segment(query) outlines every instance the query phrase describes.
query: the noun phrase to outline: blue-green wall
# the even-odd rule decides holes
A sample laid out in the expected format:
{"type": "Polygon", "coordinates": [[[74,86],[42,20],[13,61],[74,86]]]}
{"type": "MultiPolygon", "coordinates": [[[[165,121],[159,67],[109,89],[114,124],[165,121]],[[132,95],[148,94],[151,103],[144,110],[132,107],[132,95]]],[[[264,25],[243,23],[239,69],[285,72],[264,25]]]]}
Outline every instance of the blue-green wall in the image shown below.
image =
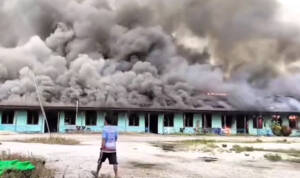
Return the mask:
{"type": "Polygon", "coordinates": [[[145,114],[143,113],[139,113],[139,126],[129,126],[129,123],[128,114],[125,116],[128,116],[124,119],[128,119],[127,120],[126,124],[127,122],[126,129],[127,127],[127,132],[137,132],[141,133],[145,132],[145,114]]]}
{"type": "MultiPolygon", "coordinates": [[[[181,113],[175,113],[174,116],[174,126],[172,127],[163,127],[163,133],[168,134],[174,133],[178,133],[180,132],[180,128],[183,128],[184,127],[183,123],[184,125],[183,120],[183,114],[181,113]]],[[[164,118],[164,114],[162,117],[164,118]]]]}
{"type": "Polygon", "coordinates": [[[102,132],[104,126],[104,122],[105,114],[104,112],[97,112],[97,119],[96,126],[86,126],[85,121],[85,113],[83,117],[84,122],[83,122],[86,127],[87,128],[92,132],[102,132]]]}
{"type": "MultiPolygon", "coordinates": [[[[44,133],[44,121],[43,116],[39,113],[39,120],[38,124],[34,125],[27,125],[27,111],[23,110],[15,111],[13,124],[1,124],[2,120],[2,113],[0,110],[0,131],[6,131],[32,133],[44,133]]],[[[193,115],[193,127],[185,127],[183,117],[184,119],[184,113],[174,113],[174,127],[164,127],[164,114],[160,113],[158,116],[158,134],[166,134],[179,133],[181,128],[184,128],[184,133],[194,134],[197,128],[201,131],[202,123],[202,114],[200,113],[193,115]]],[[[105,112],[97,112],[97,121],[95,126],[86,126],[85,117],[85,111],[79,111],[77,119],[74,125],[65,125],[64,120],[65,116],[64,112],[59,112],[58,126],[59,132],[64,133],[67,131],[65,129],[76,130],[76,126],[84,126],[92,132],[102,132],[104,125],[105,112]]],[[[145,133],[145,113],[139,113],[139,126],[129,126],[129,120],[127,112],[119,112],[118,115],[118,128],[119,132],[136,132],[145,133]]],[[[250,135],[261,135],[272,134],[271,128],[272,124],[272,119],[271,115],[269,116],[264,116],[264,123],[262,129],[253,129],[253,120],[251,119],[248,120],[249,132],[250,135]]],[[[221,114],[212,114],[212,128],[222,128],[221,114]]],[[[231,131],[232,134],[236,134],[236,116],[233,116],[231,131]]],[[[282,125],[289,126],[289,121],[286,115],[282,115],[282,125]]],[[[300,136],[300,130],[292,129],[292,136],[300,136]]],[[[298,122],[299,126],[300,129],[300,122],[298,122]]]]}
{"type": "Polygon", "coordinates": [[[76,130],[76,126],[85,126],[84,113],[84,112],[79,111],[81,112],[78,112],[77,118],[75,122],[75,125],[69,125],[65,124],[65,113],[63,112],[59,112],[58,127],[59,132],[64,133],[68,131],[69,130],[76,130]]]}
{"type": "Polygon", "coordinates": [[[118,113],[118,131],[121,132],[126,132],[127,130],[128,121],[128,117],[127,113],[123,112],[119,112],[121,113],[118,113]]]}
{"type": "Polygon", "coordinates": [[[30,133],[34,132],[41,133],[43,130],[43,125],[42,118],[39,117],[39,119],[38,124],[34,125],[28,125],[27,122],[27,111],[16,111],[15,114],[16,130],[16,132],[28,132],[30,133]]]}
{"type": "Polygon", "coordinates": [[[39,117],[39,121],[38,124],[32,125],[28,125],[27,122],[27,111],[22,111],[18,110],[20,111],[15,111],[14,116],[14,123],[12,124],[1,124],[2,122],[2,113],[1,111],[0,118],[0,130],[7,131],[17,132],[24,133],[42,133],[44,128],[43,127],[43,121],[41,117],[39,117]]]}
{"type": "Polygon", "coordinates": [[[158,132],[159,134],[163,134],[164,132],[164,115],[163,114],[159,114],[158,117],[158,132]]]}
{"type": "Polygon", "coordinates": [[[221,114],[212,114],[212,128],[222,128],[221,114]]]}
{"type": "Polygon", "coordinates": [[[193,127],[185,127],[184,129],[184,133],[189,134],[193,134],[195,133],[195,129],[199,129],[200,130],[202,126],[202,115],[200,114],[193,114],[193,127]]]}

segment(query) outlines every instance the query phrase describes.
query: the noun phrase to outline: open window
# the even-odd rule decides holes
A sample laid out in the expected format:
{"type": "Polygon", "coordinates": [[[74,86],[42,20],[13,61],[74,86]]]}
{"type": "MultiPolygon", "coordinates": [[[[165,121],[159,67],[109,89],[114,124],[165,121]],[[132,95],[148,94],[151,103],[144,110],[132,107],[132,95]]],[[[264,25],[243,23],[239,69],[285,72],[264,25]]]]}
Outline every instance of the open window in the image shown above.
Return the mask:
{"type": "Polygon", "coordinates": [[[298,124],[299,116],[294,115],[290,115],[289,118],[289,127],[292,129],[299,129],[298,124]]]}
{"type": "Polygon", "coordinates": [[[76,119],[76,112],[74,111],[66,111],[65,114],[65,125],[75,125],[76,119]]]}
{"type": "Polygon", "coordinates": [[[130,113],[132,114],[129,114],[129,126],[139,126],[139,118],[138,114],[134,113],[130,113]]]}
{"type": "Polygon", "coordinates": [[[37,111],[27,111],[27,124],[30,125],[38,125],[39,121],[39,112],[37,111]]]}
{"type": "Polygon", "coordinates": [[[165,114],[164,117],[164,127],[173,127],[174,125],[174,114],[172,113],[167,113],[169,114],[165,114]]]}
{"type": "Polygon", "coordinates": [[[86,111],[85,114],[85,125],[88,126],[96,126],[97,124],[97,112],[95,111],[86,111]]]}
{"type": "Polygon", "coordinates": [[[233,120],[233,116],[231,115],[223,114],[222,117],[222,128],[231,128],[232,126],[233,120]]]}
{"type": "Polygon", "coordinates": [[[184,126],[187,127],[193,127],[193,113],[185,113],[185,118],[184,116],[185,120],[184,126]]]}
{"type": "Polygon", "coordinates": [[[13,124],[14,122],[14,111],[3,111],[2,114],[2,122],[0,123],[5,124],[13,124]]]}

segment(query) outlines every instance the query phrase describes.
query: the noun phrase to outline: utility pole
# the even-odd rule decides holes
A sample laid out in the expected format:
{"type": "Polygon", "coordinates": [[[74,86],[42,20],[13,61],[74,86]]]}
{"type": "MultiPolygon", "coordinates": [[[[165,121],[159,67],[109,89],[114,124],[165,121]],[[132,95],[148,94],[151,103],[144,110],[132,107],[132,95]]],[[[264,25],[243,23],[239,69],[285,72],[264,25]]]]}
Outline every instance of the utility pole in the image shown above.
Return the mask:
{"type": "Polygon", "coordinates": [[[45,122],[48,130],[49,136],[50,138],[51,136],[51,134],[47,118],[45,113],[44,108],[42,104],[42,101],[40,95],[38,84],[37,84],[34,72],[31,72],[32,76],[36,91],[39,102],[43,116],[45,122]]]}
{"type": "MultiPolygon", "coordinates": [[[[75,126],[78,118],[78,112],[79,100],[77,98],[76,103],[76,115],[75,126]]],[[[81,122],[81,127],[82,125],[82,120],[81,122]]]]}

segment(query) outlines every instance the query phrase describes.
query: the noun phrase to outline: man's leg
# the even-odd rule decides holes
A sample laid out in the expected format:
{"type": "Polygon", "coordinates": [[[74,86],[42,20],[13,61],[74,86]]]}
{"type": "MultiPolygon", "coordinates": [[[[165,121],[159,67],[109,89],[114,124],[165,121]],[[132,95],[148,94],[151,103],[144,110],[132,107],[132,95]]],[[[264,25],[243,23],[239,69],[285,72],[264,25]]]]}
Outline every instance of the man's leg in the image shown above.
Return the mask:
{"type": "Polygon", "coordinates": [[[118,177],[118,169],[117,154],[115,153],[110,153],[109,160],[110,165],[113,165],[113,168],[115,175],[116,178],[118,177]]]}
{"type": "Polygon", "coordinates": [[[116,178],[118,177],[118,165],[116,164],[114,164],[113,167],[115,175],[116,178]]]}
{"type": "Polygon", "coordinates": [[[98,178],[99,172],[101,168],[103,160],[102,161],[103,157],[103,153],[101,150],[99,158],[97,164],[98,162],[96,172],[92,171],[92,174],[96,177],[94,178],[98,178]]]}
{"type": "Polygon", "coordinates": [[[96,175],[96,178],[98,178],[99,172],[101,168],[102,164],[102,162],[98,162],[96,173],[95,177],[96,175]]]}

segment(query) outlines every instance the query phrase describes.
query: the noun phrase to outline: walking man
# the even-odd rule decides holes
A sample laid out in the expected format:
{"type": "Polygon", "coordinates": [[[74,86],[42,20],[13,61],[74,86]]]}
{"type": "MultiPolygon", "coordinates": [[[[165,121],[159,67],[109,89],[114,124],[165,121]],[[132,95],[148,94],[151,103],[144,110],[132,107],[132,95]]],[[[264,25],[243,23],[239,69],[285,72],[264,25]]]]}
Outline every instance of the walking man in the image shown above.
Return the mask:
{"type": "Polygon", "coordinates": [[[117,126],[113,126],[112,123],[113,121],[112,114],[107,114],[105,118],[105,125],[102,134],[102,144],[100,152],[100,156],[99,156],[97,168],[96,172],[92,171],[92,174],[97,178],[98,178],[99,172],[101,168],[103,161],[104,163],[107,157],[110,165],[113,165],[113,169],[115,174],[115,177],[118,177],[118,164],[117,159],[116,144],[118,137],[117,126]]]}

